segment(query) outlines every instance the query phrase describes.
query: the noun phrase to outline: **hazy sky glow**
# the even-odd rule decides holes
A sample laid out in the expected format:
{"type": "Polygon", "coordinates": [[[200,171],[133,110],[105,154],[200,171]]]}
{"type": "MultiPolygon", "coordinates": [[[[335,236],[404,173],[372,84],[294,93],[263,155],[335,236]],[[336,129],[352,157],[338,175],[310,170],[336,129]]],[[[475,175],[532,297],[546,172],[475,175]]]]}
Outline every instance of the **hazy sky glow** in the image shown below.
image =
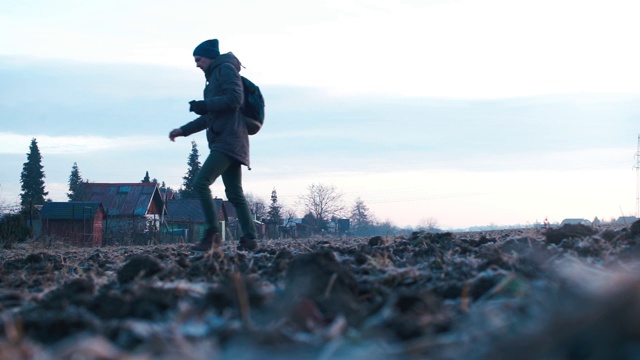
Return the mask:
{"type": "MultiPolygon", "coordinates": [[[[24,1],[0,5],[0,33],[0,57],[0,202],[15,203],[20,191],[19,178],[31,138],[37,138],[43,158],[47,189],[53,200],[66,200],[67,180],[74,161],[85,179],[98,182],[140,182],[145,172],[177,189],[181,184],[192,140],[196,140],[204,161],[207,149],[203,133],[172,143],[166,138],[169,131],[193,118],[187,111],[187,101],[201,96],[204,79],[190,55],[195,45],[208,38],[219,38],[222,52],[233,51],[246,67],[242,72],[261,86],[267,99],[267,123],[262,133],[252,138],[252,171],[245,171],[245,191],[267,200],[274,186],[284,204],[291,207],[311,183],[335,184],[349,202],[360,196],[379,219],[405,226],[433,218],[445,229],[492,224],[502,225],[577,217],[617,217],[635,212],[636,174],[633,169],[640,114],[640,49],[638,45],[640,3],[633,1],[524,0],[320,1],[238,1],[218,4],[207,1],[24,1]]],[[[222,184],[214,184],[213,193],[223,196],[222,184]]]]}

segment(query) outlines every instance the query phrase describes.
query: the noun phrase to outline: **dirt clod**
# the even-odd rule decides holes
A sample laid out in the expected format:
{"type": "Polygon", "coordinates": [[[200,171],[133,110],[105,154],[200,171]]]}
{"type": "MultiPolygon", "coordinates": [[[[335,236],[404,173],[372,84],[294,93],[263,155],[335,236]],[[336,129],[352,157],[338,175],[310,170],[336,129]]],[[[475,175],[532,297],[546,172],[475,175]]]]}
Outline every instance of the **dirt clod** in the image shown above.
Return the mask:
{"type": "Polygon", "coordinates": [[[134,280],[137,276],[145,277],[149,277],[154,275],[162,270],[163,266],[157,258],[146,255],[135,255],[124,264],[118,272],[118,281],[123,284],[134,280]]]}
{"type": "Polygon", "coordinates": [[[336,238],[327,236],[321,238],[265,241],[257,252],[238,252],[232,244],[225,244],[219,253],[191,255],[188,244],[92,248],[47,248],[35,243],[0,252],[0,358],[51,359],[84,358],[125,359],[173,358],[192,359],[218,358],[313,359],[471,359],[522,358],[527,359],[600,358],[637,359],[640,315],[640,221],[628,227],[596,228],[574,225],[548,230],[526,229],[460,233],[417,232],[403,237],[336,238]]]}

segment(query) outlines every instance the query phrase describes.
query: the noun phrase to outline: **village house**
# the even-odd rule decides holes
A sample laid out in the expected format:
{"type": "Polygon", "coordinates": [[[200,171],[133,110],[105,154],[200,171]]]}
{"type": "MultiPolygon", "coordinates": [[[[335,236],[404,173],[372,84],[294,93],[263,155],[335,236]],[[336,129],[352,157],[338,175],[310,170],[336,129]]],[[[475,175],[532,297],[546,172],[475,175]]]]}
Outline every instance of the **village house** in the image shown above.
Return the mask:
{"type": "MultiPolygon", "coordinates": [[[[196,199],[173,199],[167,201],[167,214],[166,219],[167,233],[174,236],[181,236],[186,242],[197,242],[203,235],[206,229],[206,225],[200,201],[196,199]]],[[[241,232],[238,222],[236,209],[230,202],[217,198],[214,199],[218,213],[218,219],[220,228],[223,233],[223,239],[227,240],[236,240],[240,238],[241,232]]],[[[262,237],[264,233],[264,224],[254,219],[254,223],[258,232],[258,238],[262,237]]]]}
{"type": "MultiPolygon", "coordinates": [[[[196,242],[203,236],[206,228],[202,207],[199,200],[193,199],[175,199],[167,201],[167,213],[166,222],[168,231],[166,232],[175,236],[182,236],[188,242],[196,242]]],[[[217,198],[214,198],[218,212],[218,220],[220,228],[223,234],[223,240],[237,240],[242,236],[235,207],[228,201],[217,198]]],[[[265,227],[261,221],[253,220],[258,234],[258,239],[264,237],[265,227]]]]}
{"type": "Polygon", "coordinates": [[[46,202],[43,206],[40,212],[41,222],[41,235],[50,238],[58,238],[68,242],[70,244],[78,246],[91,246],[98,247],[102,245],[103,239],[103,221],[105,217],[105,210],[100,202],[46,202]]]}
{"type": "MultiPolygon", "coordinates": [[[[167,215],[166,220],[168,232],[170,234],[182,236],[186,242],[194,243],[202,237],[206,229],[205,217],[201,207],[200,201],[196,199],[173,199],[167,201],[167,215]]],[[[218,212],[218,220],[222,229],[228,222],[228,218],[226,208],[222,206],[223,200],[215,198],[215,201],[218,212]]]]}
{"type": "Polygon", "coordinates": [[[311,230],[308,225],[304,224],[302,218],[289,218],[287,219],[283,219],[283,224],[281,228],[282,236],[285,238],[291,238],[296,239],[302,237],[306,237],[312,235],[311,230]]]}
{"type": "Polygon", "coordinates": [[[158,187],[156,183],[83,183],[77,193],[79,200],[86,202],[101,202],[105,211],[106,219],[104,227],[108,242],[113,235],[121,239],[152,235],[158,232],[166,214],[166,208],[158,187]]]}

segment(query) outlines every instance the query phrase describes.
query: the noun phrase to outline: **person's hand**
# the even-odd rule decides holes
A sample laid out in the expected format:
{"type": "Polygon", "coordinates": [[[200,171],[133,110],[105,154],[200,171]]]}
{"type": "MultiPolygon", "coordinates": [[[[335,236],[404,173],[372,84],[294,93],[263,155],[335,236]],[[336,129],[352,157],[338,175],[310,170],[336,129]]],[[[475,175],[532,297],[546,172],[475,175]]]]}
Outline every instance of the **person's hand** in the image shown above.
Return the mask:
{"type": "Polygon", "coordinates": [[[190,106],[189,111],[195,113],[199,115],[203,115],[207,114],[207,110],[205,101],[201,100],[199,101],[193,100],[189,102],[190,106]]]}
{"type": "Polygon", "coordinates": [[[178,137],[183,136],[183,132],[182,129],[178,128],[173,130],[172,130],[169,135],[169,137],[171,141],[175,141],[175,138],[178,137]]]}

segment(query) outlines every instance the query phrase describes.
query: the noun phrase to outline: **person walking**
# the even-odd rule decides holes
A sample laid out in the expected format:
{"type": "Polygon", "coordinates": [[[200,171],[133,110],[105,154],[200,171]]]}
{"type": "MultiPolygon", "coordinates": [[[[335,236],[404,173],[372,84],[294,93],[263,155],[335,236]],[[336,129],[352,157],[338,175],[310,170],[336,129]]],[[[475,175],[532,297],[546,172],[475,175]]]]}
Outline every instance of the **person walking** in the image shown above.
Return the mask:
{"type": "Polygon", "coordinates": [[[199,199],[205,216],[207,228],[200,242],[190,248],[194,252],[205,252],[218,249],[223,244],[218,223],[216,207],[210,187],[221,175],[228,201],[235,207],[242,232],[238,245],[238,250],[255,250],[258,246],[256,239],[257,235],[252,215],[243,191],[241,165],[250,166],[250,153],[249,138],[243,114],[239,110],[243,102],[243,87],[240,75],[241,63],[233,53],[220,54],[218,39],[211,39],[203,42],[194,49],[193,54],[196,66],[203,71],[206,79],[203,100],[193,100],[189,102],[189,111],[196,113],[199,117],[170,132],[169,137],[172,142],[176,137],[187,136],[205,130],[210,152],[194,180],[193,188],[199,199]]]}

